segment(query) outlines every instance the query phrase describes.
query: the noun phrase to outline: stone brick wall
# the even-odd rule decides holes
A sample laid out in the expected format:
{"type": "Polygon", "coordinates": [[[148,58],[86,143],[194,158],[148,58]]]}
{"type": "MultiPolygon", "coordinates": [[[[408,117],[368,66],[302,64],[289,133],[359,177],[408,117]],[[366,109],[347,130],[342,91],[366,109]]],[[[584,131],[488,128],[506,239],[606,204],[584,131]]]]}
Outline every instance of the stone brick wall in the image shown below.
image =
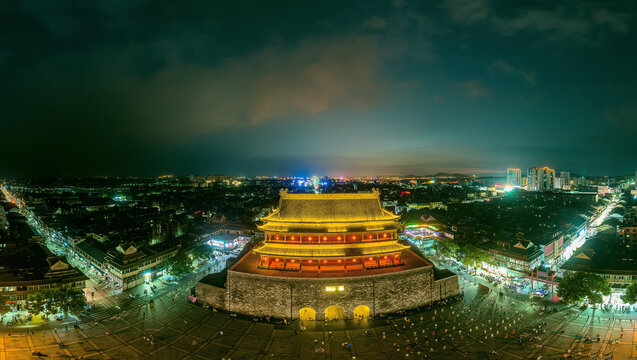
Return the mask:
{"type": "Polygon", "coordinates": [[[196,288],[197,298],[197,302],[217,308],[226,309],[228,305],[227,293],[226,289],[207,284],[206,283],[198,282],[196,288]]]}
{"type": "Polygon", "coordinates": [[[433,285],[432,290],[434,301],[439,300],[457,295],[460,293],[457,274],[443,279],[435,280],[433,285]]]}
{"type": "Polygon", "coordinates": [[[199,302],[230,311],[257,316],[271,316],[279,318],[298,318],[301,308],[310,308],[315,311],[317,320],[324,319],[326,308],[333,305],[342,306],[346,318],[354,318],[354,309],[358,306],[363,305],[368,307],[371,315],[386,313],[423,306],[446,297],[459,294],[457,275],[434,281],[432,266],[393,273],[361,277],[333,278],[287,278],[259,275],[232,271],[228,273],[227,289],[200,283],[197,286],[197,296],[199,302]],[[326,291],[326,287],[335,287],[337,291],[326,291]],[[343,291],[337,290],[342,285],[343,291]]]}

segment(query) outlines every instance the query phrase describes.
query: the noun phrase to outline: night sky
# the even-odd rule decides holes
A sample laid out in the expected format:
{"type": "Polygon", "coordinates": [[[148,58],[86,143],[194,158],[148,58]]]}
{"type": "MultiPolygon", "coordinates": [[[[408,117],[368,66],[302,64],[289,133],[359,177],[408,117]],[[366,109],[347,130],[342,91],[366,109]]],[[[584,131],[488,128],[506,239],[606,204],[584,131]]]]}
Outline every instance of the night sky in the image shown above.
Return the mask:
{"type": "Polygon", "coordinates": [[[114,1],[46,1],[5,1],[0,3],[0,117],[2,140],[0,175],[158,175],[163,173],[251,175],[396,175],[456,172],[471,174],[501,174],[508,167],[550,166],[583,174],[632,174],[637,168],[637,2],[589,2],[456,0],[419,2],[401,1],[264,1],[254,4],[243,1],[114,1]]]}

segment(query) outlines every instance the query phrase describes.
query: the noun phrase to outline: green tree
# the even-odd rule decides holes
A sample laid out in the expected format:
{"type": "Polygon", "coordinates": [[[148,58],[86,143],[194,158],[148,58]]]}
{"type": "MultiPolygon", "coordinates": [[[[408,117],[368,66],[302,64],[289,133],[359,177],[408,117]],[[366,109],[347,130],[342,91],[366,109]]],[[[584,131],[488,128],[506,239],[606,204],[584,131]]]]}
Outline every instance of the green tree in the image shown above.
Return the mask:
{"type": "Polygon", "coordinates": [[[447,240],[445,241],[435,241],[433,247],[435,251],[441,254],[446,257],[451,257],[455,255],[456,253],[460,248],[458,244],[453,241],[447,240]]]}
{"type": "Polygon", "coordinates": [[[47,301],[44,291],[35,291],[37,292],[30,293],[27,298],[27,301],[30,306],[29,312],[34,315],[38,315],[45,312],[45,305],[47,301]]]}
{"type": "Polygon", "coordinates": [[[481,264],[483,262],[492,263],[491,259],[487,252],[481,249],[474,245],[470,244],[466,244],[461,248],[458,251],[464,255],[462,261],[465,266],[469,266],[469,265],[473,266],[481,264]]]}
{"type": "Polygon", "coordinates": [[[2,316],[11,311],[12,309],[10,305],[6,303],[8,302],[7,298],[4,296],[0,295],[0,316],[2,316]]]}
{"type": "Polygon", "coordinates": [[[192,249],[190,253],[192,254],[194,260],[195,259],[199,259],[204,260],[209,259],[212,252],[212,247],[205,243],[203,243],[196,246],[192,249]]]}
{"type": "Polygon", "coordinates": [[[621,298],[625,303],[632,304],[637,303],[637,283],[631,283],[626,289],[626,294],[621,296],[621,298]]]}
{"type": "Polygon", "coordinates": [[[184,274],[189,273],[193,271],[192,264],[192,260],[189,255],[184,252],[179,252],[179,253],[165,262],[165,266],[167,267],[168,274],[179,277],[184,274]]]}
{"type": "Polygon", "coordinates": [[[602,303],[604,295],[610,295],[611,291],[608,281],[601,276],[595,274],[591,274],[580,272],[564,276],[560,281],[558,288],[558,296],[561,297],[564,302],[571,304],[586,300],[592,304],[597,304],[602,303]]]}
{"type": "Polygon", "coordinates": [[[63,312],[66,317],[70,314],[74,315],[78,315],[84,308],[86,304],[86,299],[83,290],[75,289],[62,288],[56,291],[56,299],[58,299],[59,311],[63,312]]]}

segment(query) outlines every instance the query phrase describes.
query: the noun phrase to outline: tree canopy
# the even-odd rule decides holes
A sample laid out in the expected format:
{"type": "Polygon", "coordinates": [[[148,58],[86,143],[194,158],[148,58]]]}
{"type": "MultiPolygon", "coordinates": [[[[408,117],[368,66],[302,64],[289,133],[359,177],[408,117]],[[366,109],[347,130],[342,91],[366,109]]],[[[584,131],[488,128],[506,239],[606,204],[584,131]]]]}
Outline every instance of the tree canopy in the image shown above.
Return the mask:
{"type": "Polygon", "coordinates": [[[608,281],[601,276],[595,274],[591,274],[580,272],[564,276],[560,282],[558,288],[558,296],[561,297],[564,302],[572,304],[586,299],[589,303],[596,304],[602,303],[602,296],[606,295],[610,295],[611,291],[608,281]]]}
{"type": "Polygon", "coordinates": [[[0,295],[0,316],[1,316],[11,311],[11,307],[8,303],[7,305],[7,298],[4,296],[0,295]]]}
{"type": "Polygon", "coordinates": [[[625,303],[632,304],[637,303],[637,283],[633,283],[627,287],[626,290],[626,294],[621,296],[621,298],[625,303]]]}
{"type": "Polygon", "coordinates": [[[460,249],[459,245],[455,242],[450,240],[441,241],[437,240],[436,242],[435,240],[433,247],[435,251],[446,257],[450,257],[454,255],[460,249]]]}
{"type": "Polygon", "coordinates": [[[81,290],[77,289],[59,288],[61,289],[48,289],[39,291],[29,294],[27,300],[30,306],[30,312],[35,315],[42,314],[48,315],[62,312],[66,317],[70,314],[77,315],[83,310],[86,305],[86,300],[84,292],[81,290]]]}
{"type": "Polygon", "coordinates": [[[484,262],[491,263],[491,260],[487,252],[483,250],[472,244],[465,244],[457,250],[464,255],[462,262],[465,266],[480,264],[484,261],[484,262]]]}
{"type": "Polygon", "coordinates": [[[192,259],[190,257],[187,253],[182,251],[173,257],[167,260],[165,264],[167,268],[168,274],[175,276],[180,276],[193,271],[192,263],[192,259]]]}

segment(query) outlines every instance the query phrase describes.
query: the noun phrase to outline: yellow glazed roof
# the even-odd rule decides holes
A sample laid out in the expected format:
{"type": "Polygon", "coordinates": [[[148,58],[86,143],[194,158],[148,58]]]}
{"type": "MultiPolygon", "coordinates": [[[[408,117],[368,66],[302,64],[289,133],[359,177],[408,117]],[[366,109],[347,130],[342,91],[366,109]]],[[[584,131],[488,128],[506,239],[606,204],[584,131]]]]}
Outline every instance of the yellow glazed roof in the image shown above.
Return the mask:
{"type": "Polygon", "coordinates": [[[361,223],[394,221],[399,217],[383,209],[380,200],[380,193],[376,190],[366,193],[307,194],[291,194],[284,190],[280,194],[279,208],[262,220],[268,223],[324,224],[335,223],[361,223]]]}

